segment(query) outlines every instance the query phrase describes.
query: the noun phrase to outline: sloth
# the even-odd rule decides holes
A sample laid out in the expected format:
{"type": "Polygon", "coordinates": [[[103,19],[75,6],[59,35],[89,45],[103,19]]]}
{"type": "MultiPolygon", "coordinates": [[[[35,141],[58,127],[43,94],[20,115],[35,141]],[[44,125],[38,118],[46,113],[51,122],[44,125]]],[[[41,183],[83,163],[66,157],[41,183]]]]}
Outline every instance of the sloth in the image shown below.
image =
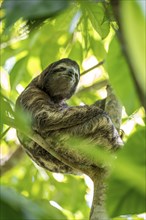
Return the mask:
{"type": "MultiPolygon", "coordinates": [[[[121,147],[123,143],[117,130],[106,110],[106,99],[97,102],[92,105],[76,106],[68,106],[66,102],[75,92],[80,78],[80,70],[78,64],[74,61],[68,58],[64,58],[49,65],[42,73],[32,80],[23,92],[21,93],[16,102],[16,108],[17,112],[21,108],[29,114],[31,118],[31,129],[42,137],[47,143],[50,148],[54,149],[57,154],[69,161],[75,164],[84,164],[88,166],[97,166],[93,162],[80,153],[75,153],[71,147],[66,146],[66,141],[71,137],[79,137],[84,139],[88,139],[96,143],[98,147],[104,147],[109,150],[117,149],[121,147]]],[[[40,146],[35,142],[23,134],[19,131],[17,131],[17,136],[25,151],[36,164],[52,172],[67,173],[77,173],[74,169],[53,156],[46,150],[40,146]]],[[[90,150],[92,151],[92,146],[90,150]]]]}

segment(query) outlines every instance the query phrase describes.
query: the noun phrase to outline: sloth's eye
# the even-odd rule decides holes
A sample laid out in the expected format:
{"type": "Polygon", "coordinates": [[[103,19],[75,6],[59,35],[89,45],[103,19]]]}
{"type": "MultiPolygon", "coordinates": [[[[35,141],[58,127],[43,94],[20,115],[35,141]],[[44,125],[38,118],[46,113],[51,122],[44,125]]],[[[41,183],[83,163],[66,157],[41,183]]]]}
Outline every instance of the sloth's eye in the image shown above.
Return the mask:
{"type": "Polygon", "coordinates": [[[57,69],[60,71],[65,71],[67,69],[65,67],[61,67],[57,69]]]}
{"type": "Polygon", "coordinates": [[[55,73],[65,71],[67,69],[64,67],[60,67],[55,69],[54,68],[53,73],[55,73]]]}

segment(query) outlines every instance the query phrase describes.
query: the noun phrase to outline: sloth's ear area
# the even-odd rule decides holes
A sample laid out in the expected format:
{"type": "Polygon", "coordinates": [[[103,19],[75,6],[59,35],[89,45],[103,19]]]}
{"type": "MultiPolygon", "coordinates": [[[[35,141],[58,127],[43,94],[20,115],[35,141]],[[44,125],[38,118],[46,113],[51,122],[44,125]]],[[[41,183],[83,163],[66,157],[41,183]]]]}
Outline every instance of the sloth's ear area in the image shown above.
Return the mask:
{"type": "Polygon", "coordinates": [[[53,63],[49,65],[46,69],[42,71],[40,75],[38,77],[38,83],[37,83],[39,87],[39,88],[43,89],[44,85],[44,83],[49,73],[50,74],[51,73],[55,65],[55,63],[53,63]]]}

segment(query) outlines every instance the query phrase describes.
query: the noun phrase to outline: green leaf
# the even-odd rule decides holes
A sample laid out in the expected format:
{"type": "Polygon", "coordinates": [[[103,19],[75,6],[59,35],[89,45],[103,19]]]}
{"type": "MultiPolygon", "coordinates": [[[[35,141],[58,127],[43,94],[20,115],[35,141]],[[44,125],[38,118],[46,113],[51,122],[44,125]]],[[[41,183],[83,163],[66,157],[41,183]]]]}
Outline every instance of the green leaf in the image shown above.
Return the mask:
{"type": "Polygon", "coordinates": [[[43,46],[41,50],[40,56],[42,69],[46,68],[48,65],[56,60],[57,60],[58,57],[57,56],[59,49],[59,44],[58,46],[57,42],[52,42],[52,40],[50,41],[51,47],[51,48],[46,47],[46,45],[43,46]],[[45,57],[44,55],[45,53],[45,57]]]}
{"type": "Polygon", "coordinates": [[[112,178],[108,187],[107,202],[107,209],[110,216],[110,217],[114,217],[122,215],[126,215],[145,212],[145,197],[133,188],[128,187],[126,183],[123,181],[119,181],[116,179],[112,178]]]}
{"type": "Polygon", "coordinates": [[[90,36],[90,41],[91,49],[92,49],[95,56],[98,60],[100,60],[104,59],[106,55],[106,51],[102,42],[103,41],[96,40],[90,36]]]}
{"type": "Polygon", "coordinates": [[[24,1],[23,0],[15,1],[4,0],[3,7],[6,11],[6,26],[8,27],[12,25],[14,23],[20,18],[22,17],[25,18],[32,18],[30,19],[49,17],[58,12],[62,10],[68,6],[68,1],[66,0],[55,1],[53,0],[45,1],[47,0],[40,0],[28,1],[27,3],[24,1]]]}
{"type": "Polygon", "coordinates": [[[81,43],[78,41],[76,41],[72,46],[71,50],[68,56],[70,59],[76,60],[76,63],[77,61],[80,65],[82,63],[83,57],[83,49],[81,43]]]}
{"type": "Polygon", "coordinates": [[[12,69],[10,73],[10,81],[11,89],[13,90],[26,75],[28,75],[28,72],[26,67],[27,67],[28,56],[26,56],[22,58],[16,62],[16,63],[12,69]]]}
{"type": "Polygon", "coordinates": [[[14,104],[6,97],[2,94],[0,92],[0,96],[1,110],[2,108],[1,115],[2,113],[1,117],[3,115],[7,115],[5,114],[13,116],[14,114],[12,107],[12,104],[14,108],[14,104]]]}
{"type": "Polygon", "coordinates": [[[82,33],[83,41],[82,46],[84,49],[84,55],[85,53],[84,57],[86,57],[88,53],[88,49],[89,45],[88,46],[89,36],[88,32],[89,30],[88,14],[84,9],[83,12],[83,16],[82,17],[83,19],[81,25],[82,23],[82,33]]]}
{"type": "Polygon", "coordinates": [[[0,98],[1,108],[2,109],[1,114],[1,123],[2,125],[5,124],[9,126],[9,127],[13,127],[25,133],[27,133],[31,132],[30,123],[31,125],[31,118],[29,114],[25,112],[21,109],[17,107],[15,111],[12,109],[12,105],[14,109],[14,104],[7,98],[4,96],[0,94],[0,98]]]}
{"type": "Polygon", "coordinates": [[[117,95],[120,99],[122,103],[125,107],[128,114],[131,114],[140,107],[139,101],[134,85],[129,68],[123,54],[122,53],[121,48],[118,41],[116,37],[115,36],[110,45],[106,60],[105,66],[109,75],[109,78],[112,85],[115,90],[117,95]]]}
{"type": "MultiPolygon", "coordinates": [[[[14,112],[12,108],[12,102],[7,98],[1,94],[0,95],[1,111],[0,113],[1,127],[2,125],[1,130],[2,132],[3,125],[6,124],[11,127],[11,125],[13,125],[14,112]]],[[[14,108],[14,105],[13,106],[14,108]]]]}
{"type": "Polygon", "coordinates": [[[105,9],[102,3],[93,3],[92,1],[92,3],[85,1],[84,0],[82,4],[83,6],[84,7],[85,7],[88,13],[88,17],[90,20],[92,25],[95,30],[101,37],[103,39],[107,36],[110,30],[110,22],[108,18],[107,20],[105,9]]]}

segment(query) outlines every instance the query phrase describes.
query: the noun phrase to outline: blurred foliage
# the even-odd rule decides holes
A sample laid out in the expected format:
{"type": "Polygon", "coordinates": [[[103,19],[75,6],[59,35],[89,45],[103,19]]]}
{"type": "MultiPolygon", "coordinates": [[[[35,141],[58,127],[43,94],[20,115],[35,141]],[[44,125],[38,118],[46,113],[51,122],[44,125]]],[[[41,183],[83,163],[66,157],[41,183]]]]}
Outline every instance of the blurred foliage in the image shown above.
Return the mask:
{"type": "MultiPolygon", "coordinates": [[[[145,184],[144,179],[145,175],[144,171],[145,161],[145,144],[144,109],[140,102],[138,94],[128,65],[122,51],[125,46],[120,44],[115,35],[115,31],[118,27],[113,15],[109,1],[55,0],[41,0],[29,1],[26,5],[26,1],[14,1],[4,0],[0,14],[2,18],[2,27],[0,31],[1,37],[1,93],[0,97],[1,111],[1,122],[0,126],[1,134],[1,150],[2,158],[5,158],[19,146],[16,136],[15,128],[28,131],[29,125],[29,118],[21,111],[19,116],[14,113],[14,104],[18,96],[32,79],[42,71],[48,65],[56,60],[66,57],[76,60],[79,64],[82,72],[95,65],[100,61],[105,60],[105,64],[81,76],[79,87],[79,92],[67,102],[72,105],[78,105],[83,103],[91,104],[98,99],[105,97],[105,89],[102,85],[103,80],[109,80],[124,107],[122,128],[125,132],[124,139],[126,143],[123,150],[118,153],[115,160],[109,155],[105,154],[94,146],[88,143],[84,143],[84,150],[79,140],[70,140],[70,147],[78,146],[77,150],[79,150],[95,161],[99,159],[106,161],[111,167],[111,174],[108,185],[107,204],[108,211],[111,217],[125,215],[125,217],[118,217],[114,219],[128,219],[129,214],[132,219],[144,219],[136,214],[145,212],[145,184]]],[[[89,203],[91,203],[90,188],[92,188],[91,183],[84,177],[49,173],[35,166],[25,154],[22,160],[18,160],[18,164],[4,174],[1,179],[2,189],[1,187],[2,219],[23,219],[87,219],[89,214],[89,203]]],[[[145,15],[138,2],[134,1],[121,1],[120,6],[121,21],[124,28],[124,34],[128,48],[128,52],[133,65],[136,70],[135,78],[144,92],[144,75],[145,71],[144,64],[144,35],[145,15]]]]}
{"type": "Polygon", "coordinates": [[[54,1],[52,0],[47,1],[45,0],[40,0],[30,1],[29,4],[26,4],[26,2],[22,0],[18,1],[13,1],[5,0],[3,3],[3,8],[5,9],[6,13],[6,29],[11,27],[16,21],[22,17],[27,20],[30,24],[31,26],[31,23],[34,27],[37,22],[38,25],[39,21],[39,19],[42,23],[43,19],[50,17],[64,9],[68,6],[68,1],[66,0],[61,0],[57,1],[54,5],[54,1]],[[17,15],[16,13],[17,10],[17,15]]]}
{"type": "Polygon", "coordinates": [[[20,195],[13,190],[9,188],[2,186],[0,189],[1,210],[1,218],[4,219],[11,219],[18,219],[23,220],[28,219],[32,220],[33,219],[53,219],[68,219],[60,212],[62,211],[57,210],[50,205],[47,201],[39,201],[37,204],[35,200],[35,203],[31,201],[20,195]],[[49,208],[49,213],[48,211],[49,208]]]}
{"type": "Polygon", "coordinates": [[[109,186],[107,195],[107,207],[112,216],[119,215],[122,213],[128,214],[129,213],[133,214],[136,213],[142,213],[145,209],[145,178],[144,180],[145,172],[145,142],[144,138],[145,134],[145,128],[137,127],[135,132],[130,136],[123,150],[118,153],[118,160],[115,161],[113,165],[113,171],[109,181],[109,186]],[[111,206],[108,206],[108,204],[112,202],[111,206]],[[139,147],[139,139],[141,142],[139,147]],[[118,191],[118,201],[117,198],[117,193],[118,191]],[[119,185],[121,186],[119,191],[119,185]]]}
{"type": "MultiPolygon", "coordinates": [[[[144,51],[145,45],[145,36],[144,34],[140,35],[145,29],[145,17],[144,13],[140,13],[142,12],[142,8],[139,7],[139,5],[137,5],[137,2],[134,1],[133,4],[125,4],[124,0],[123,2],[122,0],[121,6],[122,18],[123,22],[123,26],[125,38],[127,42],[128,50],[131,60],[132,64],[136,70],[139,74],[135,74],[135,76],[143,91],[146,95],[145,84],[145,49],[144,51]],[[126,17],[124,13],[125,9],[128,11],[130,12],[126,14],[126,17]],[[133,34],[134,32],[134,36],[133,38],[133,34]]],[[[143,1],[140,2],[142,3],[139,3],[143,8],[143,1]]]]}

